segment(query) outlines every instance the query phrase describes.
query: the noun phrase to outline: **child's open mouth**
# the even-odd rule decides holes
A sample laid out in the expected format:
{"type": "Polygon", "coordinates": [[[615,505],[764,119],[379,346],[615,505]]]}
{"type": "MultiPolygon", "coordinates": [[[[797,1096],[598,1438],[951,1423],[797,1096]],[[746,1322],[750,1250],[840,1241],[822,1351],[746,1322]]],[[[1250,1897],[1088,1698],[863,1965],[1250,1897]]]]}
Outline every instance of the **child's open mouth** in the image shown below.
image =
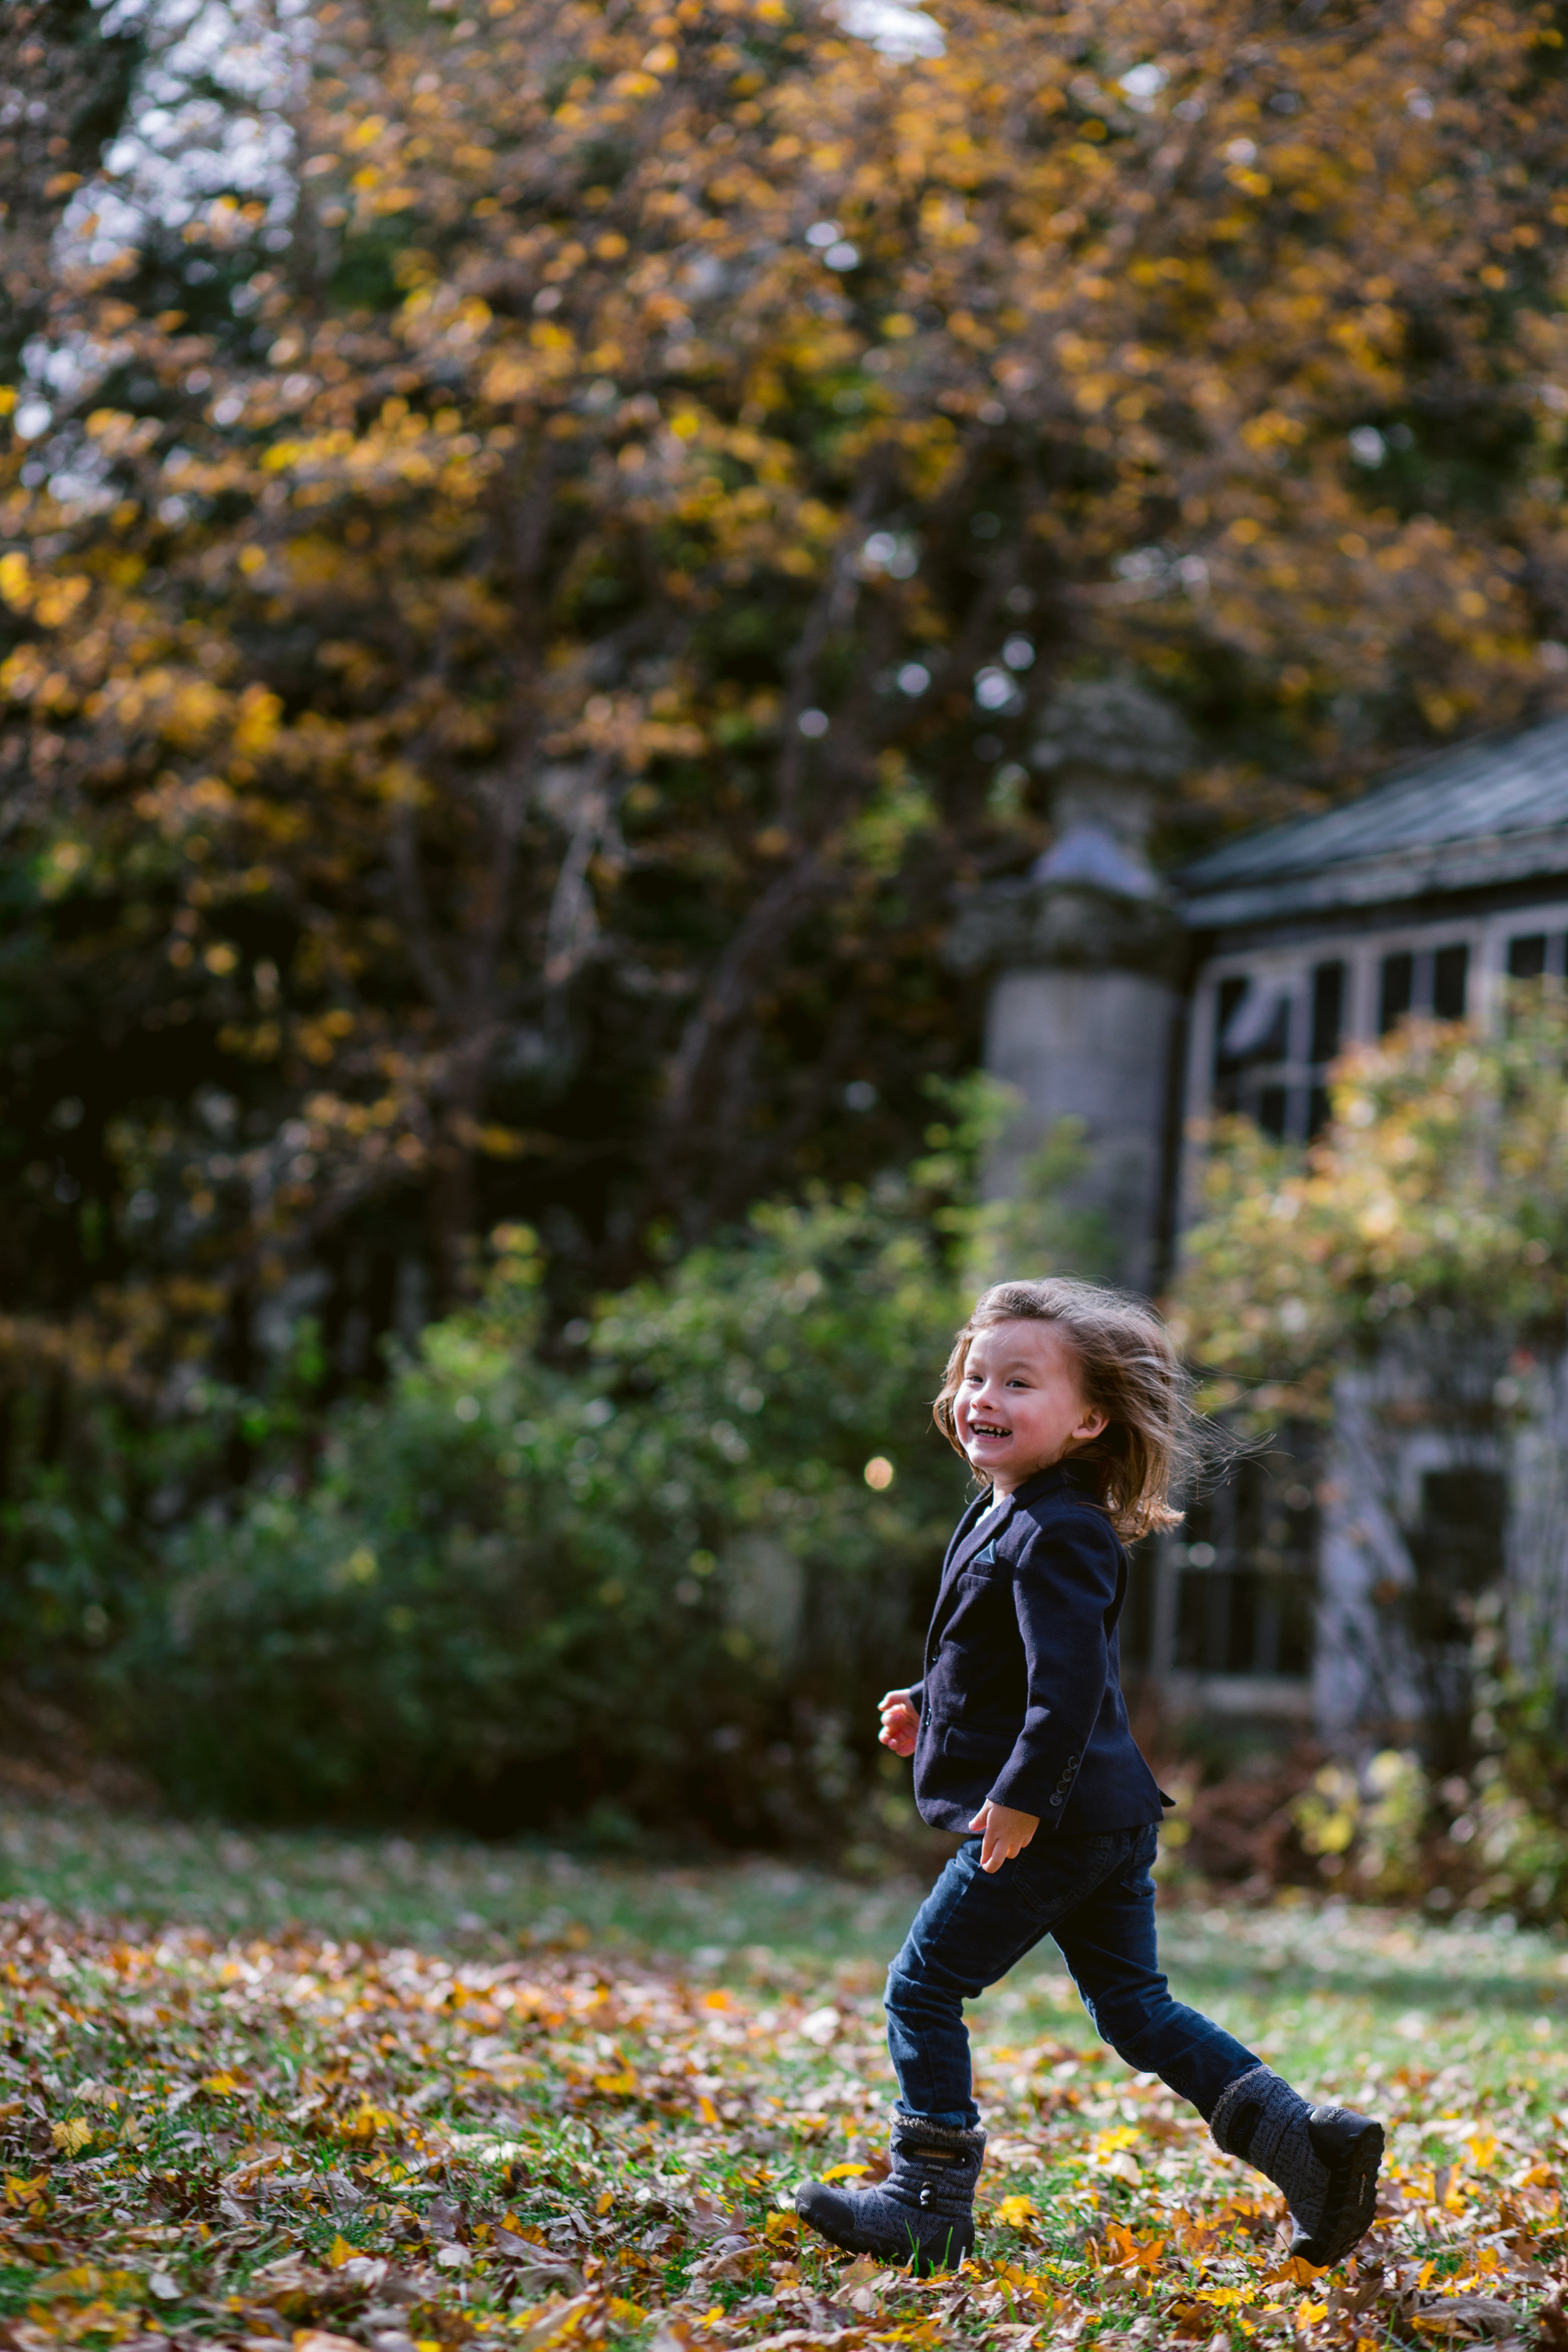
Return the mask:
{"type": "Polygon", "coordinates": [[[1010,1428],[986,1423],[970,1423],[970,1435],[975,1438],[987,1437],[1005,1438],[1011,1435],[1010,1428]]]}

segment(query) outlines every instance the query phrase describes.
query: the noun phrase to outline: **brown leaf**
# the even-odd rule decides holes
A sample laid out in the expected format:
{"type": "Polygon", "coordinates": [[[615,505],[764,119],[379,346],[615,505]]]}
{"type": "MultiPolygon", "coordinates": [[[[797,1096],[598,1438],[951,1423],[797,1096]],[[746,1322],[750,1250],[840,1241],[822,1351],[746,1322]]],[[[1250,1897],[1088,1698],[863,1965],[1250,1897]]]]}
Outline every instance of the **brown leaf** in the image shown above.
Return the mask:
{"type": "Polygon", "coordinates": [[[1467,2332],[1492,2336],[1511,2335],[1521,2317],[1518,2306],[1496,2297],[1477,2294],[1436,2295],[1424,2294],[1416,2296],[1414,2321],[1424,2333],[1467,2332]]]}
{"type": "Polygon", "coordinates": [[[691,2324],[673,2312],[656,2315],[656,2331],[650,2341],[647,2352],[696,2352],[701,2340],[691,2324]]]}
{"type": "Polygon", "coordinates": [[[1542,2352],[1568,2352],[1568,2312],[1564,2304],[1565,2288],[1559,2286],[1542,2303],[1537,2315],[1537,2344],[1542,2352]]]}
{"type": "Polygon", "coordinates": [[[839,2294],[847,2294],[868,2285],[879,2271],[879,2264],[868,2256],[862,2255],[848,2269],[838,2275],[837,2287],[839,2294]]]}
{"type": "Polygon", "coordinates": [[[736,2216],[708,2198],[699,2195],[692,2199],[689,2210],[689,2225],[691,2234],[704,2242],[732,2233],[736,2227],[736,2216]]]}
{"type": "Polygon", "coordinates": [[[521,2297],[542,2298],[553,2294],[575,2296],[584,2294],[586,2283],[581,2272],[571,2263],[541,2262],[537,2258],[511,2273],[514,2294],[521,2297]]]}

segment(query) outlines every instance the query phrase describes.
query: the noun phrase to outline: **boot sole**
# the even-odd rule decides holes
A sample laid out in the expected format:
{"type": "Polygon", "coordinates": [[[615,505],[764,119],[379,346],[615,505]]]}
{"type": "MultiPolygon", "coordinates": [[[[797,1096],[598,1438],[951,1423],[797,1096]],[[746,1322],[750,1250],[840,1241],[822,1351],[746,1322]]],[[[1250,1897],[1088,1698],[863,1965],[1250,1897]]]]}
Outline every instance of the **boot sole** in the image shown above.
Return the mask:
{"type": "Polygon", "coordinates": [[[855,2229],[852,2210],[847,2214],[842,2208],[854,2205],[852,2198],[828,2190],[815,2194],[821,2185],[808,2182],[796,2192],[795,2207],[800,2218],[821,2235],[846,2252],[875,2255],[893,2267],[911,2268],[921,2277],[958,2266],[973,2250],[973,2231],[963,2231],[954,2224],[941,2250],[921,2246],[911,2231],[901,2245],[894,2244],[889,2234],[855,2229]]]}
{"type": "Polygon", "coordinates": [[[1373,2119],[1347,2114],[1310,2121],[1307,2130],[1315,2153],[1330,2175],[1322,2214],[1312,2233],[1297,2232],[1291,2242],[1290,2255],[1324,2269],[1341,2261],[1360,2242],[1374,2219],[1377,2183],[1384,2149],[1384,2127],[1373,2119]]]}

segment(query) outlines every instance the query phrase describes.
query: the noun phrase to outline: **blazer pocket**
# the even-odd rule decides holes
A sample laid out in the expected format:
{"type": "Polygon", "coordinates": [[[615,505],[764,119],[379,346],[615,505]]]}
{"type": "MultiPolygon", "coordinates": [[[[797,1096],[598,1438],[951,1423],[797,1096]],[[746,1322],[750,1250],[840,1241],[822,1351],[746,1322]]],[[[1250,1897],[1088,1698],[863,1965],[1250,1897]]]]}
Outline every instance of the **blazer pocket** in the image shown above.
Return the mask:
{"type": "Polygon", "coordinates": [[[983,1760],[1000,1760],[1011,1752],[1016,1738],[1007,1733],[984,1731],[956,1724],[945,1724],[941,1729],[941,1748],[943,1755],[983,1760]]]}

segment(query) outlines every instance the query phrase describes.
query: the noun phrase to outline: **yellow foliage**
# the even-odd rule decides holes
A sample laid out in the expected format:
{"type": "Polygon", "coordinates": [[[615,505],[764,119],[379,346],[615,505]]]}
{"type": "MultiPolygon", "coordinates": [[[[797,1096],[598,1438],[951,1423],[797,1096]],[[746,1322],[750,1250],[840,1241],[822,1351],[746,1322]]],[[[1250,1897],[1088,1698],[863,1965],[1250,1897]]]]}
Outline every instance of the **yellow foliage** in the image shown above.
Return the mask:
{"type": "MultiPolygon", "coordinates": [[[[859,927],[835,973],[881,969],[868,941],[907,876],[996,853],[971,681],[1001,654],[1003,594],[1074,614],[1074,657],[1139,662],[1209,711],[1222,670],[1285,773],[1339,790],[1368,754],[1370,713],[1434,734],[1516,718],[1541,690],[1560,520],[1568,338],[1549,298],[1563,264],[1568,207],[1550,197],[1568,105],[1535,19],[1501,11],[1466,21],[1459,57],[1449,11],[1342,12],[1264,38],[1228,0],[1118,11],[1116,58],[1160,59],[1160,87],[1130,93],[1085,10],[946,12],[940,55],[900,61],[783,0],[695,0],[616,17],[585,0],[488,0],[482,39],[458,37],[441,12],[302,86],[296,129],[309,197],[331,237],[373,228],[395,287],[351,320],[287,257],[256,274],[265,350],[235,361],[124,282],[63,293],[56,334],[133,347],[158,400],[83,409],[107,503],[70,512],[7,442],[0,692],[82,822],[39,846],[41,887],[58,896],[144,852],[164,858],[195,928],[159,944],[159,984],[222,991],[225,1041],[295,1072],[359,1064],[366,1116],[310,1198],[359,1201],[454,1141],[439,1069],[503,1003],[577,985],[596,965],[625,874],[663,872],[729,927],[807,860],[859,927]],[[1397,433],[1489,406],[1517,420],[1519,448],[1457,517],[1397,433]],[[304,917],[298,962],[252,1010],[229,1002],[253,979],[213,909],[270,893],[304,917]],[[331,1005],[368,1005],[348,1055],[331,1005]],[[180,467],[168,474],[170,400],[180,402],[180,467]],[[897,562],[862,561],[873,535],[897,540],[897,562]],[[942,661],[979,633],[962,677],[942,661]]],[[[1336,1249],[1403,1257],[1408,1203],[1398,1170],[1346,1181],[1336,1249]]],[[[1288,1297],[1318,1318],[1321,1286],[1226,1294],[1219,1324],[1251,1366],[1288,1297]]],[[[1014,761],[1061,648],[1046,632],[1001,730],[1014,761]]],[[[1251,757],[1226,755],[1193,786],[1215,817],[1252,804],[1251,757]]],[[[223,196],[201,206],[197,236],[237,253],[263,214],[223,196]]],[[[519,1147],[484,1106],[463,1149],[505,1157],[519,1147]]],[[[640,965],[649,1006],[685,1002],[658,961],[640,965]]],[[[1006,820],[1021,858],[1039,818],[1026,794],[1006,820]]],[[[773,969],[753,1006],[790,1001],[773,969]]],[[[1313,1192],[1298,1232],[1329,1223],[1313,1192]]]]}

